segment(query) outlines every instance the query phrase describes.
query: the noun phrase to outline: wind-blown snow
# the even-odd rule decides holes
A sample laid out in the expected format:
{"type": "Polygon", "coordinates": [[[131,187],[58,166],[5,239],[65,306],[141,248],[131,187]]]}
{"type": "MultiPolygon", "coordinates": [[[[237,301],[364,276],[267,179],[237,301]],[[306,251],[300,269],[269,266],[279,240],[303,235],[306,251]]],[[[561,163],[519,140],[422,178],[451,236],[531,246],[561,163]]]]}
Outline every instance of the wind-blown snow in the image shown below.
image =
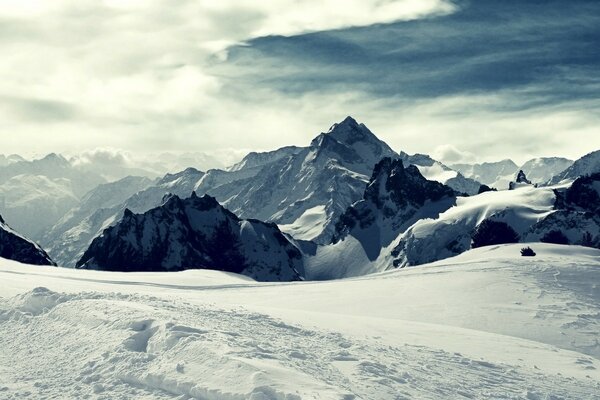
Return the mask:
{"type": "Polygon", "coordinates": [[[328,218],[325,204],[308,209],[295,221],[291,224],[278,225],[281,231],[289,234],[296,239],[301,240],[309,240],[319,235],[328,223],[328,218]]]}
{"type": "Polygon", "coordinates": [[[396,399],[400,398],[595,399],[600,391],[600,347],[597,334],[600,329],[600,251],[588,248],[531,243],[538,256],[529,259],[519,255],[520,244],[481,248],[435,264],[348,280],[324,282],[261,284],[235,275],[212,271],[188,271],[168,274],[152,273],[127,274],[32,267],[5,260],[0,261],[0,397],[8,399],[34,398],[261,399],[396,399]]]}

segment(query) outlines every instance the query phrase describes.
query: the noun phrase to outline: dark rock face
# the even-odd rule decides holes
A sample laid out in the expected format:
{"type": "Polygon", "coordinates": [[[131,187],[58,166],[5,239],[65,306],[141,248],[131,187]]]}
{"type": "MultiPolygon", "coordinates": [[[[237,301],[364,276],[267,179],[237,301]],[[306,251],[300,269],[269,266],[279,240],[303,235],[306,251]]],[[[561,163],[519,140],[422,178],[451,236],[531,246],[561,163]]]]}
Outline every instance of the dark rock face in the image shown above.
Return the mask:
{"type": "Polygon", "coordinates": [[[556,211],[534,225],[528,234],[530,239],[539,239],[550,243],[571,244],[600,248],[600,172],[591,175],[577,178],[567,190],[555,190],[556,198],[554,206],[556,211]]]}
{"type": "Polygon", "coordinates": [[[2,258],[9,259],[27,264],[38,265],[55,265],[55,264],[46,253],[43,249],[41,249],[38,245],[19,235],[6,225],[1,216],[0,217],[0,257],[2,258]]]}
{"type": "Polygon", "coordinates": [[[596,215],[600,215],[600,173],[597,173],[576,179],[570,187],[564,191],[556,191],[556,196],[555,208],[568,210],[589,212],[596,215]]]}
{"type": "Polygon", "coordinates": [[[375,165],[372,175],[363,195],[363,199],[349,207],[337,222],[334,242],[344,239],[347,235],[352,235],[361,241],[368,255],[372,258],[377,256],[382,247],[386,246],[417,218],[435,217],[456,203],[456,194],[453,189],[438,182],[425,179],[414,164],[405,168],[401,159],[385,158],[375,165]]]}
{"type": "Polygon", "coordinates": [[[479,187],[478,194],[481,194],[487,192],[493,191],[497,191],[497,189],[490,187],[484,184],[483,184],[479,187]]]}
{"type": "Polygon", "coordinates": [[[514,182],[510,182],[509,185],[509,190],[513,190],[518,187],[529,185],[532,185],[532,181],[528,180],[523,170],[519,170],[516,177],[514,182]]]}
{"type": "Polygon", "coordinates": [[[518,234],[509,225],[504,222],[491,220],[492,219],[486,219],[479,224],[472,236],[472,248],[501,244],[514,243],[518,243],[520,239],[518,234]]]}
{"type": "Polygon", "coordinates": [[[196,197],[195,192],[190,198],[182,199],[175,195],[169,196],[164,204],[143,214],[133,214],[130,210],[125,210],[122,220],[94,240],[77,264],[77,268],[119,271],[175,271],[187,269],[211,269],[244,274],[258,280],[269,281],[288,281],[301,279],[303,268],[301,252],[279,231],[276,225],[253,220],[242,220],[224,208],[211,196],[196,197]]]}
{"type": "Polygon", "coordinates": [[[528,180],[523,170],[519,170],[519,171],[516,178],[516,182],[519,183],[531,184],[531,181],[528,180]]]}

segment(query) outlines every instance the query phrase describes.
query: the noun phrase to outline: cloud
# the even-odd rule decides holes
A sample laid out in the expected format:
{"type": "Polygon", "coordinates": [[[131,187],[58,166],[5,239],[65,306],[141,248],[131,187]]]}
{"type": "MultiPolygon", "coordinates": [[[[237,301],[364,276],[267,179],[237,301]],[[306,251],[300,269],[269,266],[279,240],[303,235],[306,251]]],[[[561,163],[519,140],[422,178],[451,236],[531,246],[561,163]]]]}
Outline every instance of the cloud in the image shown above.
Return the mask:
{"type": "Polygon", "coordinates": [[[267,150],[289,144],[306,145],[312,137],[350,113],[365,123],[397,150],[429,153],[444,144],[447,158],[459,157],[448,149],[453,148],[485,158],[523,157],[553,153],[576,157],[600,145],[597,133],[598,120],[599,58],[594,50],[599,39],[598,2],[579,0],[571,2],[508,1],[386,0],[286,0],[253,2],[240,0],[181,0],[175,5],[165,0],[54,0],[7,0],[0,9],[0,49],[4,57],[0,67],[1,128],[0,146],[11,152],[75,152],[96,147],[124,148],[132,154],[171,151],[214,152],[218,158],[228,157],[218,150],[234,148],[267,150]]]}
{"type": "Polygon", "coordinates": [[[460,163],[468,163],[475,162],[477,159],[473,153],[461,151],[454,146],[450,144],[445,144],[437,146],[432,152],[431,156],[435,159],[443,162],[450,165],[460,163]]]}
{"type": "Polygon", "coordinates": [[[128,152],[120,149],[110,148],[95,148],[97,149],[87,150],[75,155],[70,158],[71,163],[75,166],[80,166],[84,167],[89,166],[111,166],[130,167],[134,165],[131,154],[128,152]]]}

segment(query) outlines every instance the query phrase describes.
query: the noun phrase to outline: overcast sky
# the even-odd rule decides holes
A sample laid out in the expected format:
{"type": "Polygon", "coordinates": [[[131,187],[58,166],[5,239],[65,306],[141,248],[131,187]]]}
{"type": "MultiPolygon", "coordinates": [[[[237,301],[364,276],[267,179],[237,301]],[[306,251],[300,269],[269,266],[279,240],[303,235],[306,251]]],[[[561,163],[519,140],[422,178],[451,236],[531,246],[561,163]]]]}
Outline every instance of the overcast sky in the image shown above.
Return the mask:
{"type": "Polygon", "coordinates": [[[600,0],[559,0],[260,0],[1,0],[0,13],[0,153],[74,152],[108,147],[143,153],[159,151],[190,151],[267,150],[291,144],[307,145],[312,138],[349,114],[364,123],[397,151],[429,153],[447,162],[512,158],[518,162],[534,156],[560,155],[575,158],[600,147],[600,0]]]}

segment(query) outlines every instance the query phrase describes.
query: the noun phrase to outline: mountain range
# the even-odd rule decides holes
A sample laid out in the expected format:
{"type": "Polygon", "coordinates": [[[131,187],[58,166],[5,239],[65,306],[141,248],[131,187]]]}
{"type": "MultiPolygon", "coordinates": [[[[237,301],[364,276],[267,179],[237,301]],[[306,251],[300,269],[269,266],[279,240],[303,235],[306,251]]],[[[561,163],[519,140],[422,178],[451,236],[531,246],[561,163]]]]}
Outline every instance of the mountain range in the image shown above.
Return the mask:
{"type": "MultiPolygon", "coordinates": [[[[594,210],[575,209],[562,200],[563,192],[572,187],[580,191],[596,187],[596,180],[581,182],[580,177],[600,170],[600,152],[591,153],[576,161],[556,157],[532,159],[519,167],[509,159],[494,163],[446,165],[426,155],[394,151],[363,124],[348,117],[313,139],[307,147],[290,146],[263,153],[253,152],[228,168],[202,171],[192,167],[154,179],[146,176],[129,176],[115,180],[56,154],[31,162],[16,156],[0,157],[0,206],[17,230],[41,244],[60,266],[97,269],[152,270],[174,270],[190,268],[210,268],[242,273],[259,280],[328,279],[362,275],[391,268],[416,265],[456,255],[471,248],[474,233],[484,221],[506,224],[520,240],[557,240],[555,231],[560,229],[583,230],[585,238],[567,232],[568,242],[595,244],[600,239],[594,210]],[[217,225],[195,224],[188,212],[199,207],[217,225]],[[230,257],[221,260],[211,247],[230,257]],[[225,236],[228,245],[222,248],[217,245],[225,236]],[[490,189],[487,185],[500,190],[477,194],[490,189]],[[279,255],[269,260],[270,253],[279,255]]],[[[129,171],[145,171],[132,167],[129,171]]]]}

